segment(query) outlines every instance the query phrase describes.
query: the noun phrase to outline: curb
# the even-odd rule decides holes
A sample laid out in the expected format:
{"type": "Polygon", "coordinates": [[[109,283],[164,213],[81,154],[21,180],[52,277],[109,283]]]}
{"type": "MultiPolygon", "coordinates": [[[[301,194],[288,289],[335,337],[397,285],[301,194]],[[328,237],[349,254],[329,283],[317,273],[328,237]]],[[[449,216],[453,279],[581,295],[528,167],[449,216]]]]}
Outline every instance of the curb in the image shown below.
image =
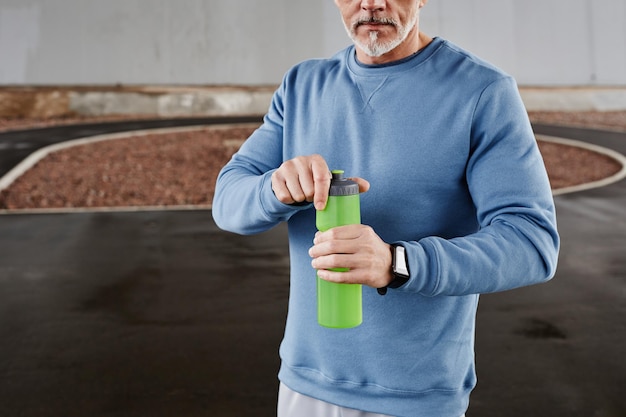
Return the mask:
{"type": "MultiPolygon", "coordinates": [[[[161,117],[203,117],[252,114],[265,114],[278,85],[249,86],[178,86],[134,85],[122,86],[104,85],[102,86],[18,86],[0,87],[0,117],[24,117],[47,118],[73,115],[92,116],[103,116],[115,114],[138,115],[157,115],[161,117]]],[[[617,86],[545,87],[528,85],[522,85],[517,87],[527,111],[626,111],[626,86],[617,86]]]]}

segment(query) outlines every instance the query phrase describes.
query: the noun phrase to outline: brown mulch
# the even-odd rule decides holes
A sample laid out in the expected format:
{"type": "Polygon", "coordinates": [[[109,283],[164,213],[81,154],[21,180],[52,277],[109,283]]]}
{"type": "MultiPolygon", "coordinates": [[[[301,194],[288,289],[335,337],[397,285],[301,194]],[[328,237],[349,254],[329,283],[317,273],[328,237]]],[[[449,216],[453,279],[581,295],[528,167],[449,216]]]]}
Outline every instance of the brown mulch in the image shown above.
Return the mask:
{"type": "Polygon", "coordinates": [[[219,170],[257,126],[226,128],[208,128],[180,133],[154,134],[102,141],[68,148],[51,153],[17,179],[6,189],[0,192],[0,209],[22,209],[78,207],[155,206],[207,205],[211,204],[215,183],[219,170]]]}
{"type": "Polygon", "coordinates": [[[586,149],[575,147],[539,140],[538,144],[544,160],[551,186],[553,190],[587,183],[604,179],[609,177],[619,172],[622,168],[621,164],[611,157],[586,149]]]}
{"type": "MultiPolygon", "coordinates": [[[[0,193],[0,209],[25,209],[79,207],[160,206],[211,205],[217,173],[254,129],[256,125],[234,127],[209,127],[187,132],[154,134],[102,141],[68,148],[49,154],[0,193]]],[[[539,140],[540,149],[545,161],[553,190],[605,178],[619,171],[622,166],[610,157],[584,149],[539,140]]],[[[606,114],[606,120],[599,114],[561,114],[531,113],[531,118],[535,121],[574,125],[574,121],[597,127],[602,123],[626,130],[626,111],[619,114],[606,114]]],[[[4,120],[4,127],[12,124],[4,120]]],[[[22,126],[29,125],[24,120],[22,126]]]]}

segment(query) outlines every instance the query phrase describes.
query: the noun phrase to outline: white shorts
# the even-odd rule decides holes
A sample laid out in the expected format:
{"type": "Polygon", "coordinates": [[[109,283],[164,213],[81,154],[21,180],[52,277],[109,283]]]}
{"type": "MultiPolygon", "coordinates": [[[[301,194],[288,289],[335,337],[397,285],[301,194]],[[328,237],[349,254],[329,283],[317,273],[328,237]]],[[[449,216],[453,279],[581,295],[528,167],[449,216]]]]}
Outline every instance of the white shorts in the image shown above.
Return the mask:
{"type": "Polygon", "coordinates": [[[278,400],[277,417],[393,417],[386,415],[366,412],[334,405],[329,403],[300,394],[292,390],[282,383],[280,383],[278,400]]]}

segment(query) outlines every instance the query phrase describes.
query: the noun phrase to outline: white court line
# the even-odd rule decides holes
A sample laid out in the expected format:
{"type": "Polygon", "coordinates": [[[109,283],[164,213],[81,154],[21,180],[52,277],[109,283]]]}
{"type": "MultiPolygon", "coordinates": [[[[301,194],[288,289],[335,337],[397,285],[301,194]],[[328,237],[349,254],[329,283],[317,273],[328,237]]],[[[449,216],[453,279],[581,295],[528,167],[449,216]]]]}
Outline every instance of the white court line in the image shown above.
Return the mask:
{"type": "MultiPolygon", "coordinates": [[[[108,140],[123,139],[138,136],[144,136],[156,134],[179,133],[210,128],[224,129],[225,128],[231,128],[236,125],[222,124],[224,125],[200,125],[183,127],[161,128],[150,129],[92,136],[66,141],[50,145],[39,149],[31,154],[3,176],[0,180],[0,191],[8,187],[19,177],[45,157],[51,153],[76,146],[88,144],[108,140]]],[[[250,125],[259,125],[252,122],[250,125]]],[[[248,124],[238,124],[238,126],[248,124]]]]}
{"type": "Polygon", "coordinates": [[[536,135],[538,140],[586,149],[597,153],[605,155],[613,159],[622,165],[621,170],[609,177],[604,178],[600,180],[572,186],[559,188],[552,191],[555,196],[597,188],[603,187],[619,181],[626,178],[626,157],[622,154],[614,150],[585,142],[576,140],[544,135],[536,135]]]}

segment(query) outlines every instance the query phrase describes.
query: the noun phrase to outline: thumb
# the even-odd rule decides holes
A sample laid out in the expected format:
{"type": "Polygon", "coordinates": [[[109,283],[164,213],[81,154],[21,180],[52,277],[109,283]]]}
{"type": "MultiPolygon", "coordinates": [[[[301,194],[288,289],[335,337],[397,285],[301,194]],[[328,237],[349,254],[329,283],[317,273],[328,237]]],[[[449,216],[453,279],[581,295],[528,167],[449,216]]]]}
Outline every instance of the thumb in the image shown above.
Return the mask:
{"type": "Polygon", "coordinates": [[[367,192],[370,188],[370,183],[366,180],[362,178],[356,177],[351,177],[353,178],[348,178],[348,179],[357,183],[359,187],[359,193],[363,193],[367,192]]]}

